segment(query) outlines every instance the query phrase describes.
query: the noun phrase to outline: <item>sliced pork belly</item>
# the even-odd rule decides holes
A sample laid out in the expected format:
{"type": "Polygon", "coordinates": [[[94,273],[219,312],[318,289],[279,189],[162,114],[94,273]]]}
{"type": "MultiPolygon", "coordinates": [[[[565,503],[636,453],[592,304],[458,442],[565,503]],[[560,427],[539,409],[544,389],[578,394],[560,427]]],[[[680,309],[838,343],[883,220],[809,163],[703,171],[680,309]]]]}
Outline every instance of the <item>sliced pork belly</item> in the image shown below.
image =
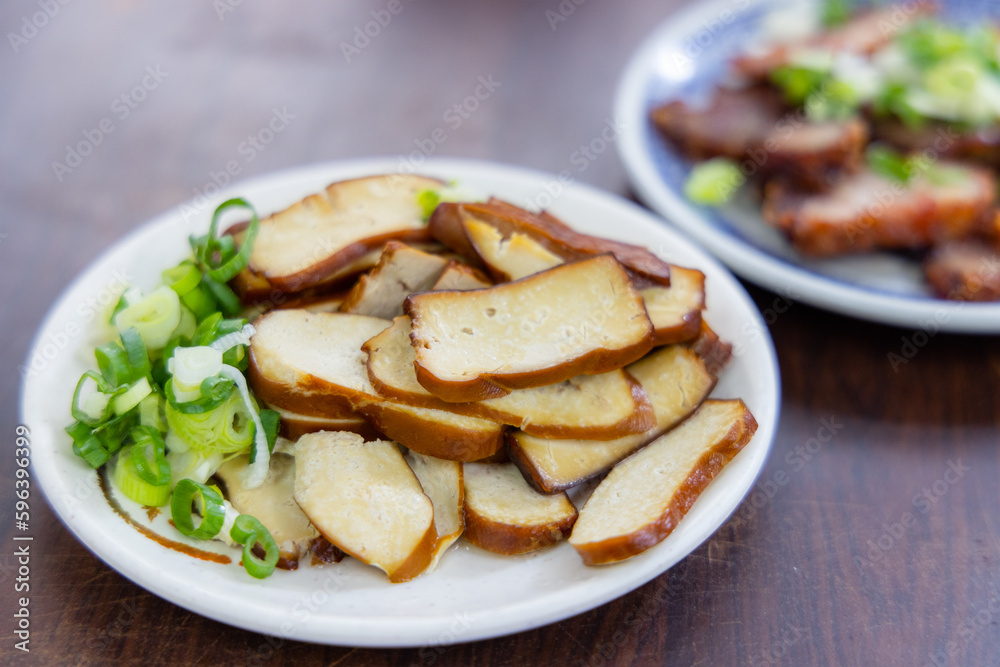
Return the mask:
{"type": "Polygon", "coordinates": [[[770,182],[765,190],[763,216],[771,224],[784,231],[799,250],[812,255],[825,256],[866,251],[881,248],[921,248],[952,239],[960,239],[986,230],[991,223],[996,199],[995,177],[986,169],[955,163],[939,163],[934,169],[947,169],[947,182],[919,175],[906,185],[886,179],[866,168],[854,174],[846,176],[827,192],[818,194],[806,193],[777,182],[770,182]]]}
{"type": "Polygon", "coordinates": [[[977,240],[965,240],[946,243],[934,249],[925,261],[924,268],[927,279],[934,290],[942,297],[954,300],[983,302],[1000,300],[1000,248],[977,240]]]}
{"type": "Polygon", "coordinates": [[[867,126],[859,119],[832,122],[814,123],[806,120],[803,112],[788,109],[775,89],[755,87],[741,90],[718,88],[705,108],[676,101],[655,109],[650,116],[657,128],[686,155],[696,160],[724,157],[740,161],[747,176],[779,177],[807,189],[824,189],[839,171],[856,169],[868,140],[867,126]]]}
{"type": "Polygon", "coordinates": [[[718,88],[706,106],[693,106],[681,101],[671,102],[652,111],[651,118],[657,128],[687,156],[697,161],[721,156],[741,161],[746,155],[749,147],[759,145],[774,129],[786,111],[780,96],[773,89],[758,87],[743,90],[718,88]]]}
{"type": "Polygon", "coordinates": [[[968,160],[995,167],[1000,167],[1000,126],[989,126],[965,132],[958,132],[944,124],[935,123],[919,127],[911,127],[896,118],[881,118],[872,120],[872,131],[875,138],[883,141],[904,152],[920,152],[931,149],[936,155],[957,159],[968,160]]]}
{"type": "Polygon", "coordinates": [[[935,13],[936,5],[931,2],[915,2],[911,1],[857,13],[841,26],[819,32],[800,40],[770,44],[756,49],[735,59],[733,65],[736,72],[752,80],[767,80],[774,69],[789,64],[797,53],[805,51],[826,51],[869,55],[889,43],[900,31],[920,18],[935,13]]]}

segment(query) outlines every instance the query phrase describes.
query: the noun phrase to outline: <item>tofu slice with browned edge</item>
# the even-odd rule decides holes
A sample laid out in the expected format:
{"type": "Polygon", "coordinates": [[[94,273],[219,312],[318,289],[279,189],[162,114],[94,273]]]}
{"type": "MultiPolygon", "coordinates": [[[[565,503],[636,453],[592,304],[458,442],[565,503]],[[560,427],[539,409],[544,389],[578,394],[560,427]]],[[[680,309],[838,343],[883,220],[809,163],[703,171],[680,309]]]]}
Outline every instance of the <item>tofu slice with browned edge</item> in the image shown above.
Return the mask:
{"type": "Polygon", "coordinates": [[[506,437],[508,455],[533,487],[543,493],[552,493],[568,489],[607,471],[616,463],[687,418],[707,397],[715,386],[716,377],[708,371],[705,362],[687,346],[675,345],[657,350],[629,366],[627,370],[642,386],[649,398],[655,417],[655,423],[648,431],[611,440],[556,439],[533,436],[521,430],[510,431],[506,437]]]}
{"type": "Polygon", "coordinates": [[[492,286],[493,282],[481,272],[470,265],[450,259],[448,265],[430,290],[463,290],[479,289],[492,286]]]}
{"type": "Polygon", "coordinates": [[[299,414],[273,405],[267,407],[279,413],[279,434],[288,439],[294,441],[306,434],[321,431],[348,431],[356,433],[369,440],[377,439],[381,436],[372,425],[364,417],[357,413],[349,415],[334,417],[315,416],[299,414]]]}
{"type": "Polygon", "coordinates": [[[425,571],[431,565],[438,536],[434,521],[434,507],[394,442],[384,441],[365,442],[359,435],[343,432],[322,432],[303,436],[296,445],[295,501],[312,523],[326,539],[346,553],[365,563],[382,569],[393,583],[408,581],[425,571]]]}
{"type": "MultiPolygon", "coordinates": [[[[702,311],[705,307],[704,274],[700,271],[669,265],[670,286],[654,283],[639,290],[654,328],[656,344],[661,345],[684,341],[698,334],[702,311]]],[[[461,222],[471,246],[483,262],[500,281],[517,280],[564,263],[564,259],[548,249],[525,232],[513,230],[506,238],[498,227],[467,214],[461,222]]]]}
{"type": "Polygon", "coordinates": [[[594,491],[582,509],[569,540],[586,564],[593,565],[616,562],[635,556],[658,544],[672,532],[707,486],[750,440],[758,427],[755,419],[741,400],[709,400],[683,423],[615,466],[594,491]]]}
{"type": "Polygon", "coordinates": [[[432,502],[434,510],[434,521],[437,534],[437,539],[431,564],[428,569],[432,570],[436,568],[441,558],[451,545],[455,543],[464,531],[464,488],[462,463],[423,455],[411,450],[403,456],[416,476],[424,492],[432,502]]]}
{"type": "Polygon", "coordinates": [[[418,196],[421,191],[441,188],[441,181],[416,175],[386,174],[337,182],[291,206],[260,221],[259,232],[251,254],[248,269],[282,291],[295,291],[324,282],[346,266],[385,244],[388,240],[423,241],[430,237],[418,196]]]}
{"type": "MultiPolygon", "coordinates": [[[[565,261],[573,261],[601,254],[611,253],[638,281],[664,285],[670,285],[670,265],[644,247],[580,233],[546,212],[533,213],[492,197],[488,202],[441,203],[435,210],[429,222],[430,231],[434,238],[463,256],[473,258],[478,254],[468,236],[464,223],[474,220],[490,225],[499,231],[504,238],[513,238],[516,233],[523,239],[531,239],[551,254],[565,261]]],[[[503,273],[493,276],[498,280],[504,280],[503,273]]]]}
{"type": "Polygon", "coordinates": [[[292,570],[297,569],[299,561],[308,551],[310,544],[319,534],[308,518],[294,501],[293,494],[296,475],[296,459],[288,454],[275,452],[271,457],[267,476],[260,486],[248,488],[243,484],[242,475],[249,464],[249,457],[244,455],[229,459],[214,473],[225,487],[227,498],[237,512],[255,517],[266,527],[279,547],[278,567],[292,570]]]}
{"type": "Polygon", "coordinates": [[[512,464],[467,463],[463,465],[465,493],[465,538],[476,546],[497,553],[510,555],[529,552],[554,544],[568,535],[577,517],[577,510],[565,493],[550,495],[539,494],[526,483],[517,468],[512,464]]]}
{"type": "Polygon", "coordinates": [[[292,309],[271,311],[255,322],[256,332],[251,339],[248,379],[257,396],[267,402],[301,414],[324,416],[324,409],[333,412],[346,410],[360,414],[370,421],[377,431],[405,446],[427,455],[454,460],[476,460],[493,455],[501,449],[504,425],[496,422],[437,410],[399,405],[380,396],[371,384],[367,371],[367,355],[362,349],[363,344],[390,325],[389,320],[345,313],[315,313],[292,309]]]}
{"type": "Polygon", "coordinates": [[[377,264],[368,274],[361,276],[340,307],[341,312],[352,313],[390,319],[403,313],[402,306],[404,300],[410,293],[429,290],[448,266],[448,259],[418,250],[397,241],[388,241],[377,264]]]}
{"type": "Polygon", "coordinates": [[[642,301],[629,276],[612,255],[608,254],[561,265],[517,281],[479,290],[425,292],[408,296],[403,308],[411,319],[411,341],[416,353],[417,381],[435,396],[449,402],[472,402],[505,395],[511,390],[557,383],[581,374],[596,374],[618,369],[644,355],[654,344],[653,329],[642,301]]]}
{"type": "Polygon", "coordinates": [[[596,375],[582,375],[560,383],[539,387],[513,390],[505,396],[472,403],[449,403],[434,396],[418,382],[414,366],[415,352],[410,343],[411,323],[407,316],[394,318],[392,326],[377,335],[362,347],[368,354],[368,375],[373,385],[381,395],[408,405],[443,410],[517,426],[528,433],[556,438],[579,437],[598,439],[612,439],[631,433],[642,433],[654,424],[652,408],[638,383],[621,369],[596,375]]]}

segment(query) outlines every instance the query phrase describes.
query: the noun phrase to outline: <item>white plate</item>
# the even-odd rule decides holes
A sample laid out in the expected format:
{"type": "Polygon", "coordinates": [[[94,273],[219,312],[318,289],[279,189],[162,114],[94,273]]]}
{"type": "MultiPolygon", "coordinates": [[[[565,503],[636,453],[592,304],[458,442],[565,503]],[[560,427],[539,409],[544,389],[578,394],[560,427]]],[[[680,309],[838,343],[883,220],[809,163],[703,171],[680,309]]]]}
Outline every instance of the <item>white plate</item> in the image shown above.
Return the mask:
{"type": "MultiPolygon", "coordinates": [[[[80,276],[52,308],[35,340],[29,362],[39,354],[38,371],[26,378],[22,396],[22,420],[31,430],[34,474],[56,513],[79,540],[115,570],[154,593],[192,611],[229,624],[285,638],[341,645],[392,647],[449,644],[514,633],[578,614],[625,594],[667,570],[707,539],[739,505],[764,464],[774,435],[779,409],[779,378],[773,346],[762,318],[738,282],[719,264],[642,209],[619,198],[585,186],[569,184],[549,209],[580,230],[648,246],[668,260],[700,268],[708,276],[708,320],[721,336],[735,343],[737,355],[712,395],[744,398],[761,426],[754,438],[708,489],[673,534],[655,548],[622,564],[587,568],[568,544],[520,557],[500,557],[462,543],[444,557],[438,571],[404,584],[390,585],[382,573],[351,559],[323,568],[304,567],[295,572],[277,571],[266,581],[252,580],[238,564],[239,553],[215,542],[214,550],[232,555],[233,565],[210,564],[157,545],[115,515],[97,488],[96,474],[74,455],[63,428],[71,421],[68,408],[76,380],[93,362],[95,324],[86,322],[87,300],[104,295],[107,302],[116,270],[145,288],[156,284],[161,271],[186,256],[188,234],[207,229],[211,207],[185,221],[180,208],[161,215],[123,239],[80,276]]],[[[263,213],[280,209],[336,180],[393,171],[398,161],[376,159],[317,165],[264,177],[233,186],[226,194],[244,196],[263,213]]],[[[433,160],[426,163],[421,173],[459,181],[469,191],[496,195],[516,203],[533,202],[553,175],[475,161],[433,160]]],[[[159,516],[156,525],[175,540],[186,541],[159,516]]],[[[124,502],[142,522],[148,521],[139,507],[124,502]]]]}
{"type": "MultiPolygon", "coordinates": [[[[950,302],[932,297],[917,263],[887,253],[813,261],[797,254],[777,231],[769,227],[760,217],[759,208],[747,198],[718,211],[688,202],[681,191],[690,167],[656,131],[647,117],[653,108],[672,99],[690,99],[700,96],[725,77],[730,59],[760,34],[763,17],[774,11],[788,11],[788,6],[816,0],[716,0],[692,5],[660,26],[640,47],[625,71],[616,98],[616,116],[624,129],[618,143],[620,155],[641,199],[708,249],[741,276],[788,298],[864,319],[917,329],[975,333],[1000,333],[1000,303],[987,304],[950,302]]],[[[983,3],[949,3],[948,11],[966,19],[970,12],[981,11],[983,3]]]]}

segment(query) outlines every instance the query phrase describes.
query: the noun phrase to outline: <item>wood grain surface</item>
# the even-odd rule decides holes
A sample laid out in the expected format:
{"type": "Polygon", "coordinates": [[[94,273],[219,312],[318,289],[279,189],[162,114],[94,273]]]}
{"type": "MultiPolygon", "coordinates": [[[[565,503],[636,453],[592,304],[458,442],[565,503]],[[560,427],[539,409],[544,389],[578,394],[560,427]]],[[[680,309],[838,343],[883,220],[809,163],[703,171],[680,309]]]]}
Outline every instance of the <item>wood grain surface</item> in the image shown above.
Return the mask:
{"type": "MultiPolygon", "coordinates": [[[[791,297],[749,288],[770,324],[780,360],[784,393],[780,430],[757,491],[713,537],[670,571],[621,599],[553,625],[488,641],[396,651],[329,647],[272,639],[200,617],[150,594],[111,570],[79,544],[35,493],[31,507],[31,653],[15,651],[14,458],[20,372],[30,342],[47,308],[81,270],[119,238],[144,221],[197,195],[231,162],[245,178],[311,162],[371,155],[408,155],[438,127],[446,133],[435,154],[482,158],[553,171],[575,168],[570,157],[609,122],[617,78],[636,45],[680,3],[562,0],[566,21],[549,23],[558,0],[400,0],[398,13],[356,54],[340,46],[391,2],[275,2],[227,0],[212,2],[9,0],[0,9],[5,44],[0,47],[0,277],[4,310],[0,321],[0,467],[5,481],[0,492],[0,663],[32,664],[661,665],[1000,665],[1000,344],[997,337],[927,336],[909,361],[893,369],[889,356],[913,342],[914,332],[868,324],[814,310],[791,297]],[[493,79],[495,90],[459,123],[447,121],[449,110],[473,93],[481,77],[493,79]],[[248,143],[278,112],[287,120],[267,145],[248,143]],[[91,137],[95,146],[76,166],[68,166],[67,147],[91,137]]],[[[626,196],[630,192],[618,157],[609,149],[574,175],[580,180],[626,196]]]]}

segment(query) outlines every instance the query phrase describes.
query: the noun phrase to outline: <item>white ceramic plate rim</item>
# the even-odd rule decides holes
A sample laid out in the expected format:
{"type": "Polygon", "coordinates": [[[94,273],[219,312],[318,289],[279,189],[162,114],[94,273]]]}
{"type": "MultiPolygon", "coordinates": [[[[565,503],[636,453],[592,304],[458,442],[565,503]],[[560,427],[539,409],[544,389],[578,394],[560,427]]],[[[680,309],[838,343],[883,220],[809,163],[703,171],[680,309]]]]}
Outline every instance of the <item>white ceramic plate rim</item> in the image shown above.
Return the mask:
{"type": "Polygon", "coordinates": [[[658,173],[647,142],[648,108],[646,104],[646,87],[652,76],[659,52],[672,45],[682,45],[684,38],[695,35],[724,11],[773,4],[773,0],[715,0],[691,5],[668,19],[645,40],[627,65],[616,95],[615,116],[623,126],[622,135],[617,143],[620,156],[640,198],[668,220],[689,234],[739,275],[772,291],[785,293],[792,285],[802,301],[827,310],[872,321],[916,329],[981,334],[1000,333],[1000,304],[965,303],[880,292],[836,280],[783,261],[711,224],[683,195],[664,183],[658,173]]]}
{"type": "MultiPolygon", "coordinates": [[[[32,432],[32,473],[57,515],[85,546],[114,569],[146,589],[189,610],[232,625],[279,637],[328,644],[376,647],[437,646],[498,636],[538,627],[591,609],[637,588],[668,569],[706,540],[737,507],[753,484],[766,459],[775,434],[780,403],[778,366],[767,327],[741,285],[718,263],[639,206],[585,185],[570,184],[550,209],[555,213],[606,215],[616,218],[605,234],[633,241],[641,238],[667,258],[699,267],[708,275],[709,320],[722,335],[735,343],[737,355],[714,394],[727,390],[745,399],[761,425],[754,439],[720,475],[673,534],[657,547],[625,563],[601,568],[586,568],[567,544],[524,557],[504,558],[467,546],[445,555],[440,570],[405,584],[390,585],[380,573],[349,559],[335,566],[280,572],[259,583],[235,565],[225,566],[199,561],[154,544],[117,517],[95,488],[96,475],[72,454],[61,428],[68,422],[68,397],[95,344],[82,335],[70,339],[61,352],[23,382],[20,415],[32,432]]],[[[80,313],[80,303],[102,287],[117,268],[132,263],[134,272],[149,271],[148,280],[183,257],[188,231],[207,228],[210,207],[185,224],[181,207],[158,217],[123,238],[81,274],[52,307],[36,337],[28,364],[80,313]]],[[[265,176],[231,187],[214,201],[241,194],[267,212],[270,206],[285,206],[335,180],[397,170],[398,159],[375,158],[315,165],[265,176]]],[[[464,185],[522,203],[555,176],[521,168],[468,160],[429,159],[419,172],[459,180],[464,185]]],[[[238,559],[238,553],[217,543],[212,549],[238,559]]]]}

